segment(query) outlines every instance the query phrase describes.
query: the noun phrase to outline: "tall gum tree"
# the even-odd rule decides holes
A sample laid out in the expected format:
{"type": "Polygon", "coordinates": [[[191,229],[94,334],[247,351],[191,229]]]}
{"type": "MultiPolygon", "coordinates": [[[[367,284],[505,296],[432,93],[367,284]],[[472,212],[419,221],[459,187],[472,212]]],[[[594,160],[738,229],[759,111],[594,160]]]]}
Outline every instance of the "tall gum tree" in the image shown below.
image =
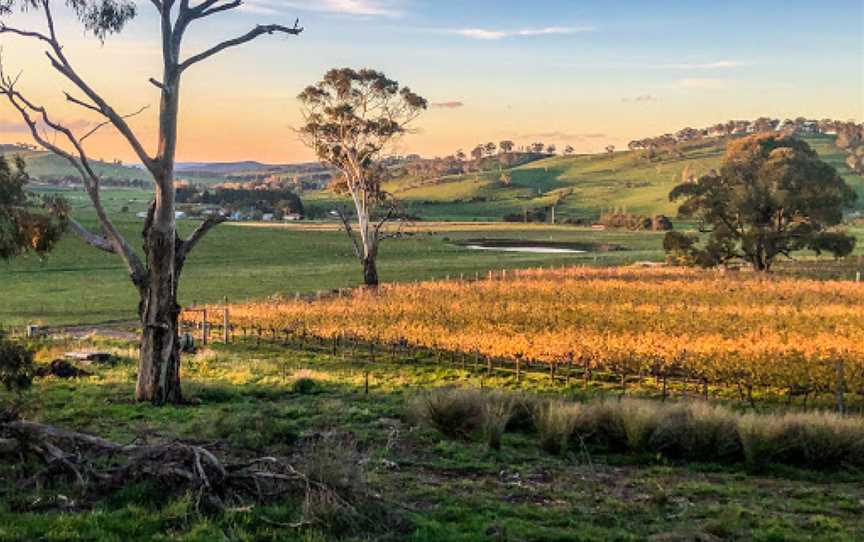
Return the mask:
{"type": "Polygon", "coordinates": [[[69,227],[91,247],[120,256],[140,297],[139,312],[142,328],[136,399],[160,404],[181,402],[178,288],[183,267],[189,254],[207,233],[222,220],[218,218],[207,219],[186,239],[179,237],[176,226],[174,177],[181,93],[181,80],[186,71],[228,49],[245,44],[265,35],[297,35],[303,32],[296,21],[292,27],[274,24],[256,26],[244,34],[229,38],[188,57],[183,57],[182,44],[187,31],[195,23],[221,15],[227,16],[244,5],[241,0],[152,0],[142,5],[159,13],[162,77],[149,79],[160,93],[156,153],[150,153],[127,121],[130,116],[119,113],[75,68],[56,31],[54,9],[60,3],[72,11],[90,35],[103,42],[109,35],[121,32],[127,23],[137,15],[138,8],[134,0],[0,0],[0,34],[38,42],[43,45],[51,68],[59,74],[71,90],[64,93],[68,102],[100,116],[103,121],[85,134],[78,134],[52,116],[46,109],[18,90],[18,77],[12,77],[0,68],[0,93],[20,115],[38,144],[69,162],[79,174],[97,216],[102,232],[93,233],[69,216],[69,227]],[[143,258],[136,253],[108,216],[100,197],[100,181],[87,150],[87,140],[96,130],[111,125],[128,143],[154,181],[153,199],[143,230],[143,258]],[[20,28],[6,22],[19,11],[40,13],[44,23],[43,28],[20,28]]]}
{"type": "Polygon", "coordinates": [[[387,168],[382,163],[382,158],[390,143],[407,132],[409,125],[429,106],[426,100],[377,70],[342,68],[329,70],[321,81],[305,89],[298,97],[302,104],[305,125],[299,129],[300,139],[315,152],[321,162],[336,169],[340,174],[335,180],[333,188],[338,192],[346,192],[350,195],[356,214],[356,231],[345,211],[339,210],[343,225],[363,268],[364,285],[377,288],[379,282],[377,259],[380,242],[390,236],[383,228],[390,222],[399,218],[398,208],[391,195],[382,190],[382,181],[386,178],[387,168]]]}
{"type": "Polygon", "coordinates": [[[699,246],[700,235],[669,231],[664,241],[664,248],[670,253],[706,267],[721,265],[731,260],[739,259],[751,264],[756,271],[769,272],[778,256],[792,257],[795,252],[805,250],[830,253],[837,257],[847,256],[854,250],[856,239],[838,228],[843,222],[845,209],[850,208],[857,198],[856,194],[831,165],[821,160],[819,156],[805,141],[789,136],[773,133],[763,133],[740,138],[729,143],[720,172],[713,171],[694,181],[688,180],[674,188],[670,194],[670,201],[682,201],[678,216],[697,219],[703,224],[702,233],[708,233],[707,241],[699,246]]]}

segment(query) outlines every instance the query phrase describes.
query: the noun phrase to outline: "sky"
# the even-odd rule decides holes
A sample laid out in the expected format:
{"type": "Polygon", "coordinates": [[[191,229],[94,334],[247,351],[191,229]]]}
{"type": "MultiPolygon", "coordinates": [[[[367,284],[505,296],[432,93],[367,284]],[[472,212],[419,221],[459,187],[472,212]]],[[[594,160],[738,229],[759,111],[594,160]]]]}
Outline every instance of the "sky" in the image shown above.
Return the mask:
{"type": "MultiPolygon", "coordinates": [[[[597,152],[610,144],[622,147],[631,139],[657,135],[689,126],[700,127],[731,119],[753,119],[760,116],[864,120],[864,2],[860,0],[731,0],[723,1],[453,0],[247,0],[242,9],[204,19],[191,27],[184,50],[186,56],[265,22],[292,25],[297,17],[305,30],[299,37],[266,36],[190,69],[184,76],[178,159],[182,161],[255,161],[285,163],[312,160],[313,154],[298,141],[293,129],[301,124],[297,94],[333,67],[377,68],[428,99],[433,106],[418,119],[396,150],[434,156],[472,149],[477,143],[511,139],[522,145],[537,141],[574,146],[578,152],[597,152]]],[[[108,38],[104,45],[84,34],[78,22],[55,0],[60,37],[70,60],[116,110],[126,114],[150,106],[130,122],[149,150],[154,149],[159,95],[147,79],[159,76],[159,23],[150,0],[138,0],[139,15],[120,35],[108,38]]],[[[19,89],[82,134],[99,121],[98,116],[64,101],[62,91],[71,89],[48,64],[40,46],[25,39],[0,34],[4,66],[9,74],[21,73],[19,89]]],[[[115,132],[102,130],[86,141],[91,156],[134,163],[134,154],[115,132]]],[[[0,142],[30,141],[9,104],[0,103],[0,142]]],[[[45,23],[36,13],[7,16],[9,26],[43,29],[45,23]]]]}

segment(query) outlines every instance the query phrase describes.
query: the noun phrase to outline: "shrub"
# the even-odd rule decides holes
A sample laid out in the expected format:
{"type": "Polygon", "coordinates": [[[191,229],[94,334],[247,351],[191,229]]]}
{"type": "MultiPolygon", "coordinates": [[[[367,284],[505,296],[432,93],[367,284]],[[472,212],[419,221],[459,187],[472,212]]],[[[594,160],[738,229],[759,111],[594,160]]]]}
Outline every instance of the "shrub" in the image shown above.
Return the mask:
{"type": "Polygon", "coordinates": [[[441,433],[449,437],[467,439],[483,426],[486,400],[483,394],[478,391],[452,388],[441,388],[424,394],[416,403],[414,411],[418,419],[426,423],[441,433]]]}
{"type": "Polygon", "coordinates": [[[839,415],[826,413],[803,413],[778,416],[767,416],[747,415],[739,421],[739,432],[747,465],[754,469],[761,469],[771,464],[779,464],[823,470],[830,470],[848,466],[858,468],[864,467],[864,422],[859,418],[846,418],[839,415]]]}
{"type": "Polygon", "coordinates": [[[294,380],[292,386],[292,392],[303,395],[310,395],[316,393],[318,390],[318,384],[314,379],[307,377],[302,377],[294,380]]]}
{"type": "Polygon", "coordinates": [[[566,452],[578,420],[582,414],[583,408],[581,404],[558,401],[554,401],[539,406],[535,414],[535,419],[541,448],[552,454],[562,454],[566,452]]]}
{"type": "Polygon", "coordinates": [[[532,395],[522,394],[510,394],[512,401],[512,412],[506,427],[506,431],[527,433],[537,432],[536,415],[549,401],[532,395]]]}
{"type": "Polygon", "coordinates": [[[303,470],[310,483],[304,502],[303,511],[305,520],[323,527],[331,533],[340,534],[355,530],[374,520],[382,520],[380,510],[375,510],[374,503],[370,501],[364,466],[366,459],[359,450],[356,440],[349,435],[327,433],[308,442],[303,451],[303,470]]]}
{"type": "Polygon", "coordinates": [[[506,430],[515,409],[516,399],[512,396],[500,392],[487,396],[483,408],[483,414],[482,425],[483,433],[487,441],[489,448],[495,450],[500,450],[502,437],[506,430]]]}
{"type": "Polygon", "coordinates": [[[19,393],[31,387],[35,370],[32,351],[20,344],[0,335],[0,383],[7,391],[19,393]]]}
{"type": "Polygon", "coordinates": [[[656,426],[650,438],[650,449],[672,459],[717,462],[723,463],[740,461],[742,457],[742,447],[738,429],[738,417],[725,409],[698,402],[673,406],[658,412],[655,421],[656,426]]]}
{"type": "Polygon", "coordinates": [[[649,443],[658,425],[658,417],[659,407],[651,402],[628,399],[620,404],[621,423],[628,448],[636,452],[649,451],[649,443]]]}
{"type": "Polygon", "coordinates": [[[311,395],[320,392],[320,386],[318,382],[315,378],[316,374],[312,371],[306,370],[301,370],[294,373],[291,388],[294,393],[305,395],[311,395]]]}
{"type": "Polygon", "coordinates": [[[628,445],[628,438],[623,419],[623,402],[600,401],[588,405],[581,411],[576,421],[573,431],[573,437],[578,439],[591,448],[604,451],[619,452],[627,451],[628,445]]]}

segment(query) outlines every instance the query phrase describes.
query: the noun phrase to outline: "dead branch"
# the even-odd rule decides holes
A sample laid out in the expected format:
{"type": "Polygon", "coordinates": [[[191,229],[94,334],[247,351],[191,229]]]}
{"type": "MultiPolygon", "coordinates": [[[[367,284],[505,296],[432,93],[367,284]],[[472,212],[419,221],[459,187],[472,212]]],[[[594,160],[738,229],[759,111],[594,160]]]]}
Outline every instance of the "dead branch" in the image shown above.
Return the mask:
{"type": "Polygon", "coordinates": [[[25,420],[13,420],[0,424],[0,454],[11,455],[18,454],[22,462],[34,456],[44,462],[45,468],[22,484],[22,489],[29,485],[58,483],[67,480],[78,485],[83,495],[97,497],[132,483],[144,481],[158,484],[166,490],[180,494],[190,492],[197,496],[199,506],[205,505],[222,509],[229,503],[238,503],[247,500],[264,501],[292,494],[302,498],[304,503],[304,517],[296,526],[305,525],[316,521],[315,514],[322,504],[350,515],[357,515],[356,509],[349,499],[340,495],[337,490],[317,481],[312,480],[283,459],[275,457],[261,457],[238,463],[224,463],[214,454],[202,446],[176,442],[149,445],[117,443],[98,437],[25,420]]]}
{"type": "Polygon", "coordinates": [[[260,36],[267,34],[282,33],[290,35],[298,35],[303,32],[303,28],[299,26],[299,19],[292,28],[281,25],[258,25],[247,33],[239,37],[222,42],[211,48],[193,56],[180,63],[179,68],[180,73],[184,71],[193,65],[209,58],[229,48],[235,47],[249,42],[254,40],[260,36]]]}

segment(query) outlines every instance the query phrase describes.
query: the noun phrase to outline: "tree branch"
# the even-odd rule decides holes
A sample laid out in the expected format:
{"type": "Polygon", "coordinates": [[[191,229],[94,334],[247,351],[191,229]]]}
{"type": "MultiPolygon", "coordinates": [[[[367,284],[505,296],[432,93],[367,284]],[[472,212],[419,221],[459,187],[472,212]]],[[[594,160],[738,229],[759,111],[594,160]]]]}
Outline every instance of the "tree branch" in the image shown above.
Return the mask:
{"type": "Polygon", "coordinates": [[[70,217],[67,217],[68,223],[73,232],[87,244],[90,246],[108,253],[117,254],[117,251],[114,245],[105,237],[97,236],[88,230],[78,222],[70,217]]]}
{"type": "Polygon", "coordinates": [[[179,64],[179,71],[182,72],[195,64],[205,60],[227,49],[247,43],[265,34],[271,35],[275,33],[282,33],[290,35],[298,35],[303,32],[303,28],[299,26],[299,20],[296,20],[294,27],[288,27],[280,25],[259,25],[246,34],[230,40],[227,40],[203,52],[193,56],[179,64]]]}
{"type": "Polygon", "coordinates": [[[208,217],[186,240],[181,242],[176,254],[178,260],[183,261],[196,246],[200,240],[204,237],[215,227],[227,221],[227,218],[220,216],[208,217]]]}
{"type": "MultiPolygon", "coordinates": [[[[102,128],[110,124],[110,121],[104,121],[96,126],[80,138],[79,141],[83,142],[102,128]]],[[[132,113],[123,116],[124,119],[130,118],[138,115],[149,109],[149,105],[145,105],[140,108],[136,111],[132,113]]]]}
{"type": "Polygon", "coordinates": [[[356,238],[353,233],[353,229],[342,207],[337,207],[336,211],[343,225],[344,230],[352,242],[352,246],[354,250],[355,254],[358,259],[363,259],[362,250],[356,238]]]}
{"type": "MultiPolygon", "coordinates": [[[[91,109],[97,111],[111,121],[129,143],[141,162],[152,172],[154,167],[153,161],[125,120],[110,107],[106,101],[79,76],[66,57],[57,36],[49,0],[42,0],[41,3],[45,16],[49,32],[45,34],[35,32],[17,31],[6,26],[0,26],[0,33],[10,33],[44,42],[48,44],[53,54],[45,52],[53,68],[69,80],[92,102],[91,109]]],[[[75,100],[78,105],[83,105],[87,102],[75,100]]]]}
{"type": "MultiPolygon", "coordinates": [[[[126,265],[134,284],[140,288],[144,281],[145,270],[141,261],[111,221],[102,205],[99,188],[99,177],[92,168],[88,157],[81,143],[68,128],[51,119],[45,108],[32,103],[14,88],[17,79],[10,79],[3,70],[2,59],[0,59],[0,92],[18,112],[28,127],[35,141],[45,149],[68,161],[78,173],[84,185],[102,227],[108,236],[107,240],[111,243],[114,253],[120,255],[126,265]],[[77,156],[48,141],[40,132],[36,120],[30,115],[31,111],[39,116],[44,124],[65,137],[74,149],[77,156]]],[[[103,249],[101,241],[91,234],[91,240],[97,248],[103,249]]]]}

